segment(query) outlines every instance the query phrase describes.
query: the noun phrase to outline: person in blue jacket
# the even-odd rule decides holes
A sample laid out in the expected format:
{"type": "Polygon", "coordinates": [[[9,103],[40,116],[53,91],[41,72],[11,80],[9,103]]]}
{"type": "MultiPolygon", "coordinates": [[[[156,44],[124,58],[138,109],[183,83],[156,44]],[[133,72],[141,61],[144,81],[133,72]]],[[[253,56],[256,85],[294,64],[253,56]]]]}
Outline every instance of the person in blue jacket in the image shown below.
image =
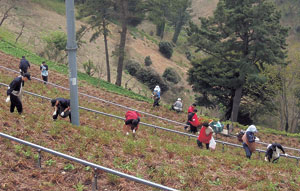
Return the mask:
{"type": "Polygon", "coordinates": [[[160,96],[161,91],[159,86],[158,85],[154,88],[153,95],[154,100],[153,107],[159,106],[160,96]]]}

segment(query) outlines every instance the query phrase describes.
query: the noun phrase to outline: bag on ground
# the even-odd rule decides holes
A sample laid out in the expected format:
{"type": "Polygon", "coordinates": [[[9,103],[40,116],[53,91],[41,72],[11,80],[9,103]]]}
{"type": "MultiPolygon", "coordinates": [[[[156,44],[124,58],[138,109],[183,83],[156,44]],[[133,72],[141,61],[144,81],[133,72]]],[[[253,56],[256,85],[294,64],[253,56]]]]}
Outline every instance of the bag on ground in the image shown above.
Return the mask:
{"type": "Polygon", "coordinates": [[[214,149],[216,148],[216,142],[213,137],[212,137],[209,143],[209,148],[214,149]]]}

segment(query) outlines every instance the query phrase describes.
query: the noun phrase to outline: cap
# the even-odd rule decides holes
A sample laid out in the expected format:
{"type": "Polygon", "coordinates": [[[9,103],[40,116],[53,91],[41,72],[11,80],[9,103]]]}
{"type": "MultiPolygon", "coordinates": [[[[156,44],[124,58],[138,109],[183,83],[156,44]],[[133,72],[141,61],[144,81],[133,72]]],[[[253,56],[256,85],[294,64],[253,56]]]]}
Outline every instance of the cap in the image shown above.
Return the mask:
{"type": "Polygon", "coordinates": [[[22,76],[25,77],[29,80],[31,80],[30,73],[26,73],[22,76]]]}
{"type": "Polygon", "coordinates": [[[181,98],[176,99],[179,101],[181,101],[181,98]]]}

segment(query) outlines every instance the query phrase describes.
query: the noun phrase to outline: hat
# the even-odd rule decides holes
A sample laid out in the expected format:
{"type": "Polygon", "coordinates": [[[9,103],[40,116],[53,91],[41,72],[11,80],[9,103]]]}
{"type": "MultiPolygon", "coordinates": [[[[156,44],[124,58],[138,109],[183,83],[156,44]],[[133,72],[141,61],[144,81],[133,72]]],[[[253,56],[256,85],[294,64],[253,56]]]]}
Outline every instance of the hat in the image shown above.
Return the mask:
{"type": "Polygon", "coordinates": [[[255,133],[258,132],[258,131],[255,125],[251,125],[247,128],[246,132],[250,131],[251,132],[255,133]]]}
{"type": "Polygon", "coordinates": [[[51,102],[52,107],[54,107],[56,103],[57,100],[56,99],[52,99],[51,102]]]}
{"type": "Polygon", "coordinates": [[[179,101],[181,101],[181,98],[176,99],[179,101]]]}
{"type": "Polygon", "coordinates": [[[29,80],[31,80],[30,73],[26,73],[22,76],[25,77],[29,80]]]}

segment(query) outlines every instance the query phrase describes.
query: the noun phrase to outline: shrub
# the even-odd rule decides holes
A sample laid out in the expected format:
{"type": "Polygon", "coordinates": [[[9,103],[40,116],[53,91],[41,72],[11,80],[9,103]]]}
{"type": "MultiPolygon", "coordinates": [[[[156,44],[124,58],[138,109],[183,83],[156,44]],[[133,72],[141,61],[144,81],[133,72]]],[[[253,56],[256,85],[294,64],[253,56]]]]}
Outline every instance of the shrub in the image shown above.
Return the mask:
{"type": "Polygon", "coordinates": [[[152,64],[152,60],[151,60],[150,56],[146,56],[144,62],[146,66],[150,66],[152,64]]]}
{"type": "Polygon", "coordinates": [[[172,83],[177,84],[181,79],[179,75],[176,71],[175,69],[169,67],[167,68],[166,69],[163,74],[163,78],[168,81],[170,82],[174,82],[172,83]]]}
{"type": "Polygon", "coordinates": [[[173,53],[173,48],[171,44],[171,43],[164,41],[163,41],[159,43],[159,51],[167,58],[171,58],[171,57],[173,53]]]}
{"type": "Polygon", "coordinates": [[[45,47],[43,52],[42,55],[47,57],[50,60],[52,60],[60,62],[64,57],[66,53],[65,51],[67,43],[67,36],[64,32],[58,31],[54,31],[47,35],[42,37],[43,41],[46,43],[46,47],[45,47]]]}
{"type": "Polygon", "coordinates": [[[128,60],[126,64],[125,63],[125,68],[129,73],[130,75],[135,76],[137,72],[141,69],[141,67],[139,63],[133,60],[128,60]]]}
{"type": "Polygon", "coordinates": [[[86,74],[90,76],[94,76],[92,75],[96,74],[94,73],[98,71],[97,67],[95,66],[91,60],[86,61],[88,62],[83,63],[83,67],[86,74]]]}
{"type": "Polygon", "coordinates": [[[150,68],[141,68],[139,72],[136,74],[136,78],[140,81],[146,85],[152,90],[153,90],[156,85],[159,85],[161,89],[161,95],[169,89],[169,88],[167,84],[158,73],[154,70],[150,68]]]}

